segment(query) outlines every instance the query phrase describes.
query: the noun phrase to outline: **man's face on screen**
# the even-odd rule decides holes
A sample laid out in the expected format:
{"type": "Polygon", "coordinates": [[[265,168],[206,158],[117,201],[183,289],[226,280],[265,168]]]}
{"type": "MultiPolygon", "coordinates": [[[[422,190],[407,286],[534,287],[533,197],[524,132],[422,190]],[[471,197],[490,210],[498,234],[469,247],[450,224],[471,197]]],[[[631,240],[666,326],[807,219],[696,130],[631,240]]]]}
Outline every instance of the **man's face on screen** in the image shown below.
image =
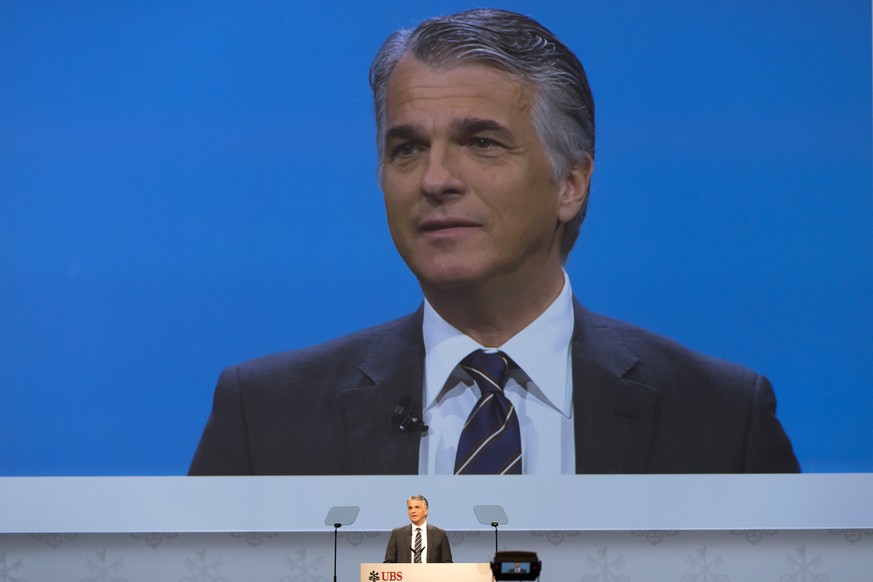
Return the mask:
{"type": "Polygon", "coordinates": [[[389,78],[386,96],[386,134],[382,167],[382,182],[389,225],[395,245],[427,293],[428,289],[449,290],[482,288],[495,282],[512,287],[515,277],[530,277],[529,281],[560,268],[560,223],[571,220],[581,205],[566,202],[569,180],[554,181],[550,159],[538,136],[531,115],[535,99],[535,91],[502,72],[478,64],[434,69],[408,56],[400,61],[389,78]]]}
{"type": "Polygon", "coordinates": [[[411,521],[414,525],[418,526],[424,523],[428,513],[428,509],[425,505],[423,501],[415,499],[408,499],[408,514],[411,521]]]}

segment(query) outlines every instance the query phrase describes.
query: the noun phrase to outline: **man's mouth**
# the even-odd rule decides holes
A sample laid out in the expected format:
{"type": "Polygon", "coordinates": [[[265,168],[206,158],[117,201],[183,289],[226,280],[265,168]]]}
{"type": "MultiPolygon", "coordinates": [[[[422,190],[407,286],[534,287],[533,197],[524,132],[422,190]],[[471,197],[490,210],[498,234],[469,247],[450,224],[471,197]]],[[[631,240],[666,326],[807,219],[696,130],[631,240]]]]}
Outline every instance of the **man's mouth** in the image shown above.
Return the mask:
{"type": "Polygon", "coordinates": [[[446,218],[434,218],[425,220],[420,223],[419,228],[425,232],[432,232],[457,228],[474,228],[481,225],[473,220],[462,218],[454,218],[448,217],[446,218]]]}

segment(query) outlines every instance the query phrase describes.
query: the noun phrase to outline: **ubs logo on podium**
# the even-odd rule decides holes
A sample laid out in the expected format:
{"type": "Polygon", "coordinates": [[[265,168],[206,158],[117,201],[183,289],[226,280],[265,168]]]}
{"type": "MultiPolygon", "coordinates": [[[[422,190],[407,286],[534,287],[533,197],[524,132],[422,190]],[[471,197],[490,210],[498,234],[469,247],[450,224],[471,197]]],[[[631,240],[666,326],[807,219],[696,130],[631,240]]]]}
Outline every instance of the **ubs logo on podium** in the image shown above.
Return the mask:
{"type": "Polygon", "coordinates": [[[371,571],[368,578],[370,582],[402,582],[402,572],[398,571],[382,571],[380,576],[380,572],[375,571],[371,571]]]}

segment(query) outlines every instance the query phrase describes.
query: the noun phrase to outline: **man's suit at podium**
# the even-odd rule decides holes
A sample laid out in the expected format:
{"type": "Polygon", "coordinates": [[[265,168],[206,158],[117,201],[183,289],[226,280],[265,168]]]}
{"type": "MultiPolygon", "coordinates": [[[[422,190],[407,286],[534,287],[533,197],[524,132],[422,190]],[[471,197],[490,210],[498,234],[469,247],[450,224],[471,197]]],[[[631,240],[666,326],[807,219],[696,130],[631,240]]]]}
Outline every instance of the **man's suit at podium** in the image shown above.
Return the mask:
{"type": "MultiPolygon", "coordinates": [[[[387,547],[384,562],[393,563],[414,562],[413,544],[412,540],[413,532],[413,524],[393,529],[387,547]]],[[[432,525],[426,524],[427,542],[423,549],[422,563],[453,562],[450,546],[445,530],[432,525]]]]}
{"type": "Polygon", "coordinates": [[[411,524],[393,529],[389,539],[384,559],[384,563],[449,563],[453,561],[449,542],[445,530],[426,523],[428,511],[428,500],[419,494],[407,499],[408,511],[411,524]]]}

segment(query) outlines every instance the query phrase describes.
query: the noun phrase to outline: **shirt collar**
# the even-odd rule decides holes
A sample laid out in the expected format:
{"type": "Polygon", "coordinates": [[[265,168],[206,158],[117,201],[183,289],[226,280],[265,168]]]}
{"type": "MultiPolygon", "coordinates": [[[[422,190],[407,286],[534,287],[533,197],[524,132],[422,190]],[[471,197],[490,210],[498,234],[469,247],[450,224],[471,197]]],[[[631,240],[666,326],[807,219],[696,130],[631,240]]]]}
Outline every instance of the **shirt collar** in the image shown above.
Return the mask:
{"type": "MultiPolygon", "coordinates": [[[[541,392],[535,396],[542,398],[566,415],[570,414],[571,400],[567,395],[567,379],[570,343],[574,324],[572,293],[568,275],[564,271],[564,284],[559,295],[545,311],[526,327],[500,347],[522,370],[541,392]]],[[[423,335],[426,355],[425,362],[425,409],[433,405],[458,363],[471,352],[484,347],[449,324],[424,300],[423,335]]]]}

